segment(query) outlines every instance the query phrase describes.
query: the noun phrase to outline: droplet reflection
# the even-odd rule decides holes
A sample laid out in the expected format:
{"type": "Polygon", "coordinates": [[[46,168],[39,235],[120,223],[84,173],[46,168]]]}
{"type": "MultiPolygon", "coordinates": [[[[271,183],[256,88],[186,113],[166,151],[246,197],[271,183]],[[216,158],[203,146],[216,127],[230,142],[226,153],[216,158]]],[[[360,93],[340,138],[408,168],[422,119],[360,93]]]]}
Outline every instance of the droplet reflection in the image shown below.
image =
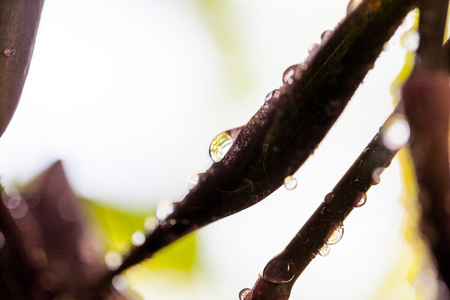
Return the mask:
{"type": "Polygon", "coordinates": [[[399,149],[408,142],[410,135],[410,129],[409,124],[405,117],[401,114],[393,114],[388,120],[386,125],[382,127],[381,133],[383,144],[390,150],[395,151],[399,149]]]}
{"type": "Polygon", "coordinates": [[[248,288],[245,288],[241,290],[239,294],[239,300],[244,300],[248,299],[247,300],[252,298],[253,294],[253,293],[252,289],[248,288]]]}
{"type": "Polygon", "coordinates": [[[104,259],[106,266],[109,270],[114,270],[118,268],[121,264],[123,260],[123,259],[122,255],[117,252],[113,251],[108,251],[105,255],[104,259]]]}
{"type": "Polygon", "coordinates": [[[289,191],[294,190],[297,186],[297,179],[291,176],[287,176],[284,180],[284,187],[289,191]]]}
{"type": "Polygon", "coordinates": [[[131,238],[131,241],[134,246],[139,246],[143,244],[144,244],[146,238],[144,232],[138,230],[134,232],[131,238]]]}
{"type": "Polygon", "coordinates": [[[336,244],[342,239],[344,232],[344,227],[342,226],[340,226],[332,233],[327,242],[328,245],[332,245],[336,244]]]}
{"type": "Polygon", "coordinates": [[[319,255],[323,256],[323,257],[327,256],[330,252],[330,248],[329,245],[325,244],[319,249],[319,255]]]}

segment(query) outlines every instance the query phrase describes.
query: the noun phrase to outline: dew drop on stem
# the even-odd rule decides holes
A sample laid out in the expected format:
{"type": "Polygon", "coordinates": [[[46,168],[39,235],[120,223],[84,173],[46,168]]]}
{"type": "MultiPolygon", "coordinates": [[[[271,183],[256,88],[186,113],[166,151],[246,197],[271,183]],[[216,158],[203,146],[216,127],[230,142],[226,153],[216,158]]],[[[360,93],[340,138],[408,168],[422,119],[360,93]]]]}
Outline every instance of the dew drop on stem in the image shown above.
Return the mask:
{"type": "Polygon", "coordinates": [[[124,275],[116,275],[112,280],[112,282],[111,282],[114,288],[119,291],[122,291],[126,289],[128,285],[126,278],[124,275]]]}
{"type": "Polygon", "coordinates": [[[164,220],[169,215],[173,212],[174,208],[173,202],[172,202],[168,200],[162,200],[164,201],[160,201],[157,205],[156,216],[159,220],[164,220]]]}
{"type": "Polygon", "coordinates": [[[319,249],[319,255],[321,255],[323,257],[327,256],[327,254],[328,256],[330,252],[330,248],[329,245],[325,244],[319,249]]]}
{"type": "Polygon", "coordinates": [[[146,238],[144,232],[137,230],[132,234],[131,241],[134,246],[139,246],[143,244],[144,244],[146,238]]]}
{"type": "Polygon", "coordinates": [[[158,227],[159,223],[158,219],[154,217],[147,217],[144,222],[144,227],[147,233],[151,233],[158,227]]]}
{"type": "Polygon", "coordinates": [[[419,45],[420,37],[418,31],[415,29],[410,29],[401,35],[400,40],[400,42],[401,46],[409,52],[412,53],[416,51],[419,45]]]}
{"type": "Polygon", "coordinates": [[[5,49],[4,50],[3,52],[4,56],[8,57],[13,56],[15,55],[16,51],[13,47],[9,47],[5,49]]]}
{"type": "Polygon", "coordinates": [[[114,270],[116,269],[122,264],[123,258],[121,254],[115,251],[108,251],[105,255],[104,259],[106,266],[109,270],[114,270]]]}
{"type": "Polygon", "coordinates": [[[342,239],[344,232],[344,228],[343,226],[339,226],[330,236],[328,239],[329,240],[325,243],[328,245],[332,245],[336,244],[342,239]]]}
{"type": "Polygon", "coordinates": [[[294,278],[295,274],[295,268],[293,264],[287,260],[275,258],[268,263],[264,269],[262,277],[263,279],[272,283],[276,283],[277,284],[290,282],[294,278]]]}
{"type": "Polygon", "coordinates": [[[324,198],[324,202],[329,204],[330,203],[331,203],[335,196],[333,192],[331,192],[327,194],[324,198]]]}
{"type": "Polygon", "coordinates": [[[253,294],[253,293],[252,289],[248,288],[246,288],[242,289],[239,293],[239,300],[248,300],[252,298],[253,294]]]}
{"type": "Polygon", "coordinates": [[[409,124],[404,115],[400,114],[394,114],[387,120],[386,125],[381,128],[381,135],[383,143],[386,148],[390,150],[395,151],[399,149],[408,142],[410,135],[410,129],[409,124]]]}
{"type": "Polygon", "coordinates": [[[362,2],[362,0],[350,0],[347,6],[347,15],[353,12],[362,2]]]}
{"type": "Polygon", "coordinates": [[[365,204],[367,200],[367,196],[366,193],[362,192],[360,192],[355,199],[353,203],[353,206],[356,207],[361,207],[365,204]]]}
{"type": "Polygon", "coordinates": [[[293,83],[295,78],[296,70],[298,69],[298,65],[296,64],[287,68],[284,72],[282,78],[283,83],[285,84],[289,84],[289,85],[293,83]]]}
{"type": "Polygon", "coordinates": [[[384,168],[376,168],[373,172],[371,178],[370,184],[373,185],[377,185],[380,181],[381,180],[380,176],[381,174],[384,170],[384,168]]]}
{"type": "Polygon", "coordinates": [[[297,179],[291,176],[287,176],[284,180],[284,187],[289,191],[294,190],[297,186],[297,179]]]}
{"type": "Polygon", "coordinates": [[[265,102],[267,102],[274,98],[278,98],[279,96],[279,91],[280,90],[276,89],[272,91],[267,94],[265,98],[265,102]]]}

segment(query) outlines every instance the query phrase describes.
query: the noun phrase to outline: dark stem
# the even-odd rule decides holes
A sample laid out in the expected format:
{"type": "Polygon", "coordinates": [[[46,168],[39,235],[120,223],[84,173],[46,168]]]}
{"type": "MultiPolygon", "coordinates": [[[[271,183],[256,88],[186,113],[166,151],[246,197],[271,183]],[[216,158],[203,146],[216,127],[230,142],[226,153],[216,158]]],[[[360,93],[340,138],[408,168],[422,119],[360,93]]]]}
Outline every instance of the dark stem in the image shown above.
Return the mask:
{"type": "Polygon", "coordinates": [[[366,198],[366,193],[371,186],[378,183],[380,174],[390,163],[397,150],[389,150],[384,143],[383,132],[397,119],[401,118],[401,114],[393,113],[380,129],[380,132],[376,135],[349,169],[329,194],[325,196],[324,200],[283,251],[269,262],[264,269],[263,275],[259,277],[253,288],[252,297],[246,297],[245,300],[251,300],[288,299],[291,290],[296,280],[315,257],[337,229],[342,226],[344,221],[354,208],[363,205],[366,198]]]}
{"type": "Polygon", "coordinates": [[[0,100],[0,136],[4,133],[17,107],[27,75],[30,64],[44,0],[0,0],[0,100]]]}
{"type": "Polygon", "coordinates": [[[181,202],[177,203],[174,211],[147,240],[142,246],[132,250],[119,269],[105,275],[107,279],[151,256],[162,247],[188,233],[217,220],[240,211],[261,201],[282,185],[284,178],[297,171],[315,149],[339,116],[382,50],[385,43],[392,35],[405,16],[412,8],[415,0],[366,0],[340,24],[325,44],[301,66],[295,66],[292,75],[276,93],[261,108],[241,131],[233,145],[223,160],[214,164],[202,175],[199,183],[181,202]]]}

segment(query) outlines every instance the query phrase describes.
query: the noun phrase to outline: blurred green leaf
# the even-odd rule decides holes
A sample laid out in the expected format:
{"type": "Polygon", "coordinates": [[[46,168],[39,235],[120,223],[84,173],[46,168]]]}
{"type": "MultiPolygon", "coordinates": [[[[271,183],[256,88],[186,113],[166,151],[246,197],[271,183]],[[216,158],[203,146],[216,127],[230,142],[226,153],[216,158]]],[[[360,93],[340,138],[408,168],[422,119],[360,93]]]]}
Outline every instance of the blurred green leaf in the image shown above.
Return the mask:
{"type": "MultiPolygon", "coordinates": [[[[147,211],[143,211],[135,212],[122,210],[96,202],[90,200],[86,200],[86,206],[92,217],[94,223],[100,230],[104,239],[107,250],[110,250],[125,254],[132,245],[131,240],[132,235],[137,231],[144,231],[144,224],[146,218],[154,216],[155,209],[147,211]]],[[[195,233],[192,233],[179,240],[163,249],[152,257],[152,259],[144,263],[145,267],[151,269],[171,269],[188,272],[192,270],[196,257],[196,253],[197,237],[195,233]]]]}

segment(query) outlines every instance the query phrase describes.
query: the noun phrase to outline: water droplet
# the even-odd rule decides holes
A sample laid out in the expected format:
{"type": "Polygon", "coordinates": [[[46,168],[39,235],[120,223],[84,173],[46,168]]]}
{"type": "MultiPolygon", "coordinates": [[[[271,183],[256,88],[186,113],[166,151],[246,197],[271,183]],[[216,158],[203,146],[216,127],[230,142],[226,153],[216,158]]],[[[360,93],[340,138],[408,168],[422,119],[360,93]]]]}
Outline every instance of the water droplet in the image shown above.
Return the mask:
{"type": "Polygon", "coordinates": [[[294,78],[296,78],[295,74],[299,72],[295,71],[297,70],[299,66],[298,63],[287,68],[284,72],[282,78],[283,83],[287,84],[291,84],[294,82],[294,78]]]}
{"type": "Polygon", "coordinates": [[[16,51],[13,47],[9,47],[5,49],[4,50],[3,54],[7,57],[14,56],[16,52],[16,51]]]}
{"type": "Polygon", "coordinates": [[[233,141],[230,135],[226,132],[222,132],[213,139],[210,145],[209,152],[211,158],[214,162],[218,162],[222,160],[231,147],[233,141]]]}
{"type": "Polygon", "coordinates": [[[335,196],[333,192],[328,193],[325,197],[324,200],[325,203],[329,203],[333,200],[335,196]]]}
{"type": "Polygon", "coordinates": [[[267,94],[265,98],[265,102],[267,102],[274,98],[278,98],[279,96],[279,91],[280,90],[276,89],[272,91],[267,94]]]}
{"type": "Polygon", "coordinates": [[[297,186],[297,181],[294,177],[290,176],[287,176],[284,180],[284,187],[289,191],[294,190],[297,186]]]}
{"type": "Polygon", "coordinates": [[[307,60],[307,61],[311,61],[314,56],[316,55],[320,48],[320,45],[316,43],[312,44],[308,49],[308,55],[309,53],[307,60]]]}
{"type": "Polygon", "coordinates": [[[1,231],[0,234],[0,249],[2,249],[4,247],[6,240],[4,235],[1,231]]]}
{"type": "Polygon", "coordinates": [[[109,270],[114,270],[118,268],[122,263],[123,262],[123,258],[122,255],[117,252],[113,251],[108,251],[105,255],[104,259],[106,266],[109,270]]]}
{"type": "Polygon", "coordinates": [[[350,0],[350,1],[347,6],[347,15],[354,11],[359,5],[360,4],[362,3],[362,0],[350,0]]]}
{"type": "Polygon", "coordinates": [[[333,31],[331,30],[326,30],[322,33],[321,38],[321,43],[324,43],[329,40],[329,38],[333,35],[333,31]]]}
{"type": "Polygon", "coordinates": [[[159,223],[158,219],[154,217],[147,217],[144,222],[144,227],[147,233],[151,233],[158,227],[159,223]]]}
{"type": "Polygon", "coordinates": [[[242,289],[239,293],[239,300],[244,300],[248,299],[247,300],[252,298],[253,294],[253,293],[252,289],[248,288],[246,288],[242,289]]]}
{"type": "Polygon", "coordinates": [[[332,245],[336,244],[342,239],[344,232],[344,228],[343,226],[339,226],[330,236],[328,239],[329,240],[325,243],[328,245],[332,245]]]}
{"type": "Polygon", "coordinates": [[[277,284],[290,282],[294,278],[295,274],[295,269],[292,263],[277,257],[269,262],[264,269],[263,273],[262,278],[272,283],[276,283],[277,284]]]}
{"type": "Polygon", "coordinates": [[[126,277],[123,275],[118,275],[114,277],[113,276],[112,283],[113,287],[118,291],[122,291],[126,289],[128,284],[127,283],[126,277]]]}
{"type": "Polygon", "coordinates": [[[411,29],[402,34],[400,38],[400,43],[402,46],[404,48],[409,52],[411,53],[416,51],[419,45],[420,37],[418,31],[414,29],[411,29]]]}
{"type": "Polygon", "coordinates": [[[188,179],[186,184],[189,191],[193,189],[198,183],[200,179],[200,175],[202,174],[194,174],[188,179]]]}
{"type": "Polygon", "coordinates": [[[21,203],[23,199],[22,198],[20,195],[18,195],[11,197],[7,197],[7,196],[3,198],[4,203],[7,208],[11,210],[17,208],[21,203]]]}
{"type": "Polygon", "coordinates": [[[168,200],[163,200],[158,203],[156,212],[156,216],[159,220],[163,220],[167,218],[167,216],[171,214],[173,212],[174,206],[173,202],[172,202],[168,200]]]}
{"type": "Polygon", "coordinates": [[[134,232],[131,238],[131,241],[134,246],[139,246],[143,244],[144,244],[146,238],[144,232],[138,230],[134,232]]]}
{"type": "Polygon", "coordinates": [[[363,206],[366,202],[367,201],[367,197],[366,193],[362,192],[360,192],[353,203],[354,208],[355,207],[359,207],[363,206]]]}
{"type": "Polygon", "coordinates": [[[330,248],[329,245],[325,244],[319,249],[319,255],[323,256],[323,257],[327,256],[330,252],[330,248]]]}
{"type": "Polygon", "coordinates": [[[374,170],[372,174],[370,184],[373,185],[377,185],[380,181],[381,180],[380,177],[381,174],[384,170],[384,168],[378,168],[374,170]]]}
{"type": "Polygon", "coordinates": [[[401,114],[393,114],[387,121],[385,126],[381,127],[381,135],[384,146],[390,150],[395,151],[399,149],[408,142],[410,135],[410,129],[409,124],[405,117],[401,114]]]}

